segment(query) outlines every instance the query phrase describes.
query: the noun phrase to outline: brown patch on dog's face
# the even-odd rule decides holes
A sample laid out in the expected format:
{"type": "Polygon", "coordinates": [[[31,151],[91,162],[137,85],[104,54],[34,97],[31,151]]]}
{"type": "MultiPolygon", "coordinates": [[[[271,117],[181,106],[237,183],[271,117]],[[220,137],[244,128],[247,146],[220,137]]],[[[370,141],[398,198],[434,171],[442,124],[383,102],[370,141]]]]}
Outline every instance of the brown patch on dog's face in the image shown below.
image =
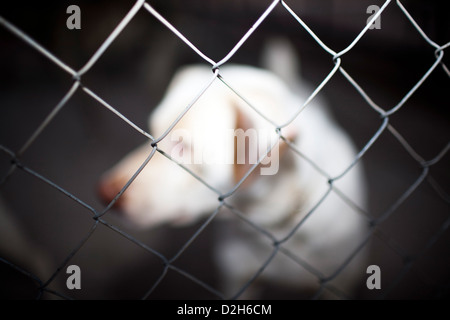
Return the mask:
{"type": "MultiPolygon", "coordinates": [[[[237,136],[234,139],[234,152],[233,175],[233,180],[236,185],[239,182],[251,168],[249,152],[249,143],[245,143],[244,146],[245,146],[244,150],[238,150],[239,146],[237,136]],[[244,163],[239,163],[238,155],[244,153],[244,163]]],[[[242,112],[238,106],[236,106],[236,117],[235,130],[242,129],[245,133],[248,129],[252,128],[252,124],[248,117],[242,112]]],[[[249,185],[253,179],[257,176],[254,170],[247,178],[243,183],[244,186],[249,185]]]]}
{"type": "MultiPolygon", "coordinates": [[[[235,184],[239,183],[255,164],[251,158],[249,149],[251,145],[250,141],[246,141],[243,145],[238,143],[238,139],[235,135],[234,142],[234,153],[233,176],[233,180],[235,184]],[[242,154],[244,159],[242,160],[242,154]]],[[[254,181],[258,176],[259,170],[266,165],[264,160],[276,158],[278,162],[288,149],[288,145],[282,138],[277,144],[273,146],[272,150],[267,154],[266,159],[263,159],[242,183],[242,187],[247,187],[254,182],[254,181]]],[[[235,106],[236,113],[235,130],[241,130],[245,133],[249,129],[254,129],[253,123],[251,122],[250,117],[243,112],[239,106],[235,106]]],[[[285,138],[293,143],[296,138],[296,132],[293,130],[288,128],[285,134],[285,138]]],[[[257,150],[258,157],[266,150],[257,150]]],[[[252,146],[258,148],[258,144],[252,146]]]]}

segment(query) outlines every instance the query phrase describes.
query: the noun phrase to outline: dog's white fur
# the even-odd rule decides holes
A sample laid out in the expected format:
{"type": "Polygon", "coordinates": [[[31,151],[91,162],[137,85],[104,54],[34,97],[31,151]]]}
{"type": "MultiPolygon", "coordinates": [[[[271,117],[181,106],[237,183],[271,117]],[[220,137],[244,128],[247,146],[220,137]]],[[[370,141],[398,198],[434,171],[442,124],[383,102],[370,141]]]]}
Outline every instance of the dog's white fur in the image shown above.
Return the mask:
{"type": "MultiPolygon", "coordinates": [[[[312,213],[283,245],[258,278],[304,288],[318,287],[318,277],[332,276],[362,241],[365,231],[365,220],[333,190],[320,202],[329,190],[328,178],[340,175],[355,160],[356,152],[348,136],[337,126],[322,103],[316,97],[289,126],[282,129],[281,134],[293,142],[306,159],[287,147],[281,140],[272,151],[273,161],[279,160],[279,169],[276,175],[260,175],[263,164],[225,201],[258,227],[265,229],[278,240],[284,239],[313,208],[312,213]],[[290,251],[296,258],[291,260],[284,250],[290,251]]],[[[146,167],[118,201],[126,219],[142,227],[151,227],[164,223],[183,225],[210,214],[219,206],[218,195],[170,160],[156,152],[146,167]]],[[[226,130],[255,128],[277,138],[274,125],[266,120],[217,78],[169,134],[156,146],[181,162],[191,150],[200,150],[212,154],[223,152],[226,130]],[[194,133],[188,138],[180,139],[179,129],[194,133]]],[[[310,91],[302,85],[289,86],[273,73],[247,66],[228,66],[219,69],[223,79],[263,115],[278,125],[289,120],[303,104],[310,91]]],[[[258,271],[274,250],[271,238],[241,220],[241,226],[219,235],[216,253],[228,294],[233,295],[258,271]]],[[[180,70],[175,76],[163,100],[150,117],[151,134],[156,138],[164,133],[213,75],[209,67],[191,66],[180,70]]],[[[211,186],[224,194],[232,189],[251,165],[239,165],[215,161],[209,163],[185,165],[211,186]]],[[[102,183],[103,196],[111,200],[139,167],[152,149],[149,143],[128,156],[107,174],[102,183]]],[[[358,164],[341,178],[333,182],[334,186],[361,208],[365,206],[365,183],[361,169],[358,164]]],[[[350,291],[357,283],[364,254],[360,253],[331,282],[344,291],[350,291]]],[[[217,216],[235,216],[226,208],[222,208],[217,216]]],[[[236,149],[228,145],[227,155],[235,153],[236,149]]],[[[264,147],[259,146],[258,156],[263,155],[264,147]]],[[[283,73],[290,73],[288,66],[283,73]]]]}

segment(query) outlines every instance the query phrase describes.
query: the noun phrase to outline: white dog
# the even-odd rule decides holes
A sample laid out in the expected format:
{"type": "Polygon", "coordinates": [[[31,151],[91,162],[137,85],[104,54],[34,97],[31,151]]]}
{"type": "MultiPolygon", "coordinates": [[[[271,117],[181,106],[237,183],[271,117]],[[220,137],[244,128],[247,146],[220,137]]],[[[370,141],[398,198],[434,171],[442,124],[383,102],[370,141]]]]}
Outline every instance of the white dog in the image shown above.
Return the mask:
{"type": "MultiPolygon", "coordinates": [[[[311,91],[298,83],[288,85],[272,72],[247,66],[222,66],[218,72],[223,81],[216,78],[200,98],[194,99],[213,77],[210,67],[192,66],[184,68],[176,74],[163,100],[150,116],[150,132],[154,138],[165,137],[155,145],[173,160],[156,152],[143,170],[116,201],[126,219],[141,227],[152,227],[164,223],[183,225],[211,215],[220,206],[216,217],[233,217],[233,229],[218,235],[216,252],[218,264],[223,273],[226,297],[248,297],[240,293],[257,292],[258,282],[263,281],[306,289],[318,289],[321,280],[325,288],[335,288],[349,294],[365,270],[362,264],[364,256],[362,251],[349,259],[364,239],[365,221],[355,207],[365,208],[365,184],[360,165],[354,166],[341,177],[341,173],[351,166],[357,154],[349,138],[335,123],[322,103],[315,98],[298,114],[311,91]],[[174,122],[193,101],[192,106],[179,122],[174,122]],[[175,161],[194,173],[195,177],[174,162],[175,161]],[[163,135],[173,123],[177,123],[167,135],[163,135]],[[252,167],[253,171],[245,180],[241,180],[252,167]],[[256,275],[256,283],[248,283],[256,275]]],[[[149,143],[131,154],[105,175],[100,186],[101,196],[110,203],[153,150],[149,143]]],[[[276,72],[291,81],[295,70],[285,56],[283,60],[274,60],[276,65],[284,65],[283,70],[276,72]]],[[[223,220],[224,227],[231,224],[223,220]]]]}

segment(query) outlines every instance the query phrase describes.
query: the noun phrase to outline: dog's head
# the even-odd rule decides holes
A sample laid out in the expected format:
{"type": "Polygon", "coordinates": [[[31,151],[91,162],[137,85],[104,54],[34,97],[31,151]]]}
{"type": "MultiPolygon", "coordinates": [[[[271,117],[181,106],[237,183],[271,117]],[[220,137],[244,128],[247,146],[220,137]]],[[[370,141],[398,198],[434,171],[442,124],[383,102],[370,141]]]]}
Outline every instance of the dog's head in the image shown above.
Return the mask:
{"type": "MultiPolygon", "coordinates": [[[[195,99],[201,89],[213,76],[210,69],[196,66],[180,71],[174,78],[163,100],[150,117],[151,134],[155,137],[164,137],[152,146],[151,142],[137,149],[104,175],[100,183],[100,195],[109,204],[127,184],[146,160],[150,159],[143,169],[116,200],[115,204],[126,219],[141,227],[152,226],[162,223],[185,224],[194,221],[203,214],[212,212],[219,204],[218,199],[220,195],[229,192],[253,167],[253,173],[243,181],[240,188],[250,188],[255,185],[259,175],[277,174],[280,157],[284,147],[273,123],[286,118],[287,106],[292,103],[288,89],[274,76],[264,71],[246,67],[235,66],[224,70],[224,81],[230,80],[229,84],[242,92],[242,97],[216,78],[200,98],[195,99]],[[180,117],[192,101],[196,101],[184,115],[180,117]],[[248,103],[255,106],[263,116],[257,113],[248,103]]],[[[297,132],[288,127],[282,133],[287,139],[293,139],[297,132]]]]}

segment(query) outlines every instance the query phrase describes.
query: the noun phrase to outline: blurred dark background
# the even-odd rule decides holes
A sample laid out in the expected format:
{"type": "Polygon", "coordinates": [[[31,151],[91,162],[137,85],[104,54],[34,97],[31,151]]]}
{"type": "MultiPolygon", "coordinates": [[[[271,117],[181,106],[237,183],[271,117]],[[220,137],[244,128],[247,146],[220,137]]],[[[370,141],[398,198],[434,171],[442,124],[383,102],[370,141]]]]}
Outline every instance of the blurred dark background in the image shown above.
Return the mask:
{"type": "MultiPolygon", "coordinates": [[[[429,175],[439,184],[446,202],[426,180],[379,227],[381,235],[373,237],[371,262],[382,269],[382,288],[390,288],[385,299],[429,299],[449,297],[450,273],[450,233],[445,224],[449,217],[449,154],[430,169],[429,175]],[[404,274],[405,257],[414,257],[412,267],[404,274]],[[433,237],[437,237],[432,246],[428,246],[433,237]]],[[[82,91],[78,91],[20,159],[24,164],[99,211],[103,208],[94,188],[100,175],[146,139],[82,91]]],[[[147,130],[147,116],[162,96],[173,73],[180,65],[204,61],[148,12],[142,8],[97,62],[82,78],[82,83],[140,127],[147,130]]],[[[46,279],[64,260],[88,233],[93,223],[91,212],[54,188],[22,170],[16,170],[0,188],[2,219],[0,242],[0,256],[46,279]]],[[[379,106],[387,110],[395,106],[411,89],[435,62],[434,48],[424,40],[394,1],[381,16],[381,28],[368,31],[349,53],[342,56],[342,66],[379,106]]],[[[0,25],[0,144],[16,153],[74,83],[71,76],[0,25]]],[[[133,1],[100,1],[40,1],[0,4],[0,15],[13,24],[73,69],[78,70],[86,63],[133,5],[133,1]],[[66,8],[73,3],[81,8],[81,30],[68,30],[66,8]]],[[[66,273],[62,270],[49,287],[75,299],[134,299],[142,297],[159,277],[164,267],[161,260],[110,229],[100,224],[90,238],[68,263],[79,265],[82,271],[82,290],[69,291],[65,287],[66,273]]],[[[232,1],[228,0],[202,1],[161,0],[148,2],[205,54],[215,61],[222,59],[242,37],[272,1],[252,0],[232,1]]],[[[390,122],[425,160],[434,159],[449,141],[449,78],[440,65],[397,113],[390,117],[390,122]]],[[[385,131],[363,158],[370,189],[370,212],[374,217],[381,216],[420,176],[422,168],[389,132],[385,131]]],[[[315,88],[334,67],[332,57],[279,5],[232,58],[229,62],[259,65],[263,45],[274,35],[290,38],[301,58],[301,76],[315,88]]],[[[364,27],[369,16],[365,9],[371,4],[382,6],[384,1],[326,0],[320,1],[285,1],[328,47],[336,51],[345,49],[364,27]]],[[[337,119],[351,135],[359,149],[365,145],[381,125],[380,119],[348,81],[338,72],[320,93],[329,103],[337,119]]],[[[213,222],[179,258],[175,264],[216,289],[218,285],[218,271],[211,258],[215,233],[221,223],[213,222]]],[[[170,259],[194,233],[199,226],[138,231],[129,229],[109,214],[104,218],[170,259]]],[[[450,41],[449,21],[437,1],[404,1],[404,5],[426,34],[440,46],[450,41]]],[[[176,272],[170,271],[149,298],[156,299],[200,299],[216,297],[202,287],[176,272]]],[[[0,297],[8,299],[35,297],[38,288],[32,280],[4,263],[0,263],[0,297]]],[[[10,169],[11,157],[0,149],[0,180],[10,169]]],[[[380,292],[371,292],[363,282],[357,299],[380,298],[380,292]]],[[[447,53],[443,61],[450,65],[447,53]]],[[[50,293],[43,298],[54,298],[50,293]]]]}

